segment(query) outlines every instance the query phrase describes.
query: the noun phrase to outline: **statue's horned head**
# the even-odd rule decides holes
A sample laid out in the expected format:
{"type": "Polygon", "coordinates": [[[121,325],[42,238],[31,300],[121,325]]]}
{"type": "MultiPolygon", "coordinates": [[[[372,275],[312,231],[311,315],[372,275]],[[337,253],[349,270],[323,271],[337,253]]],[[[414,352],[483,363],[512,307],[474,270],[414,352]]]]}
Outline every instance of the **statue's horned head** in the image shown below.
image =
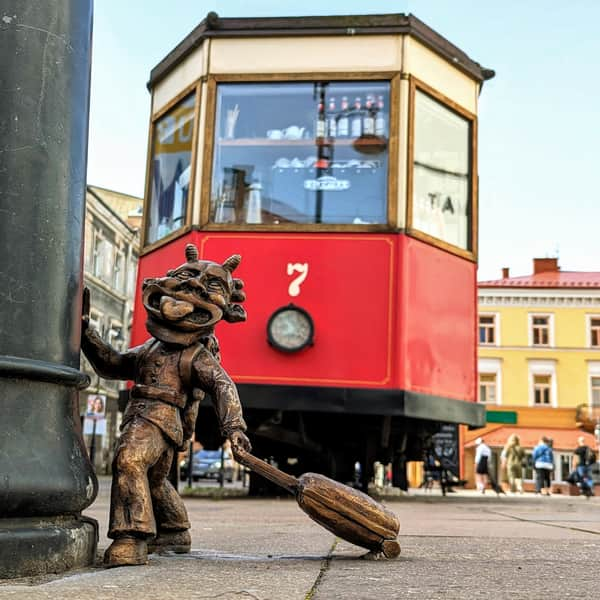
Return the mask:
{"type": "Polygon", "coordinates": [[[170,339],[164,341],[181,341],[183,344],[210,333],[218,321],[238,322],[246,320],[246,312],[240,304],[245,300],[242,280],[231,277],[233,272],[241,262],[240,255],[233,255],[221,264],[215,262],[198,259],[198,249],[192,244],[187,244],[185,251],[186,262],[175,269],[168,271],[165,277],[145,279],[142,286],[142,300],[148,314],[147,328],[155,337],[164,338],[166,330],[171,331],[170,339]]]}

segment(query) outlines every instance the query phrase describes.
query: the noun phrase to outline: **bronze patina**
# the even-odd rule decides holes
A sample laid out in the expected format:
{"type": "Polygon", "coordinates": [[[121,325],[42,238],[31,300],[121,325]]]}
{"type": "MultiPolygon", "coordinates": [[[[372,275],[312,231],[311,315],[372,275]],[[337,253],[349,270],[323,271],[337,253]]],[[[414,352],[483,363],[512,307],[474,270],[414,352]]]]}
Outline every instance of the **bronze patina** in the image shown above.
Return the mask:
{"type": "Polygon", "coordinates": [[[185,250],[186,262],[163,277],[143,280],[142,299],[148,316],[146,326],[152,337],[143,345],[121,352],[108,345],[89,324],[89,300],[84,303],[82,337],[82,349],[98,374],[106,378],[134,381],[121,427],[121,433],[114,459],[108,536],[114,540],[103,557],[107,567],[146,564],[148,551],[167,550],[181,553],[188,552],[191,546],[188,516],[182,500],[167,478],[175,452],[184,448],[194,431],[199,403],[207,392],[212,399],[220,422],[222,436],[230,440],[234,449],[250,451],[250,444],[245,434],[246,427],[236,387],[221,365],[218,341],[214,334],[215,325],[222,320],[232,323],[245,321],[243,282],[231,275],[241,261],[239,255],[230,256],[223,264],[199,259],[196,247],[190,243],[185,250]]]}

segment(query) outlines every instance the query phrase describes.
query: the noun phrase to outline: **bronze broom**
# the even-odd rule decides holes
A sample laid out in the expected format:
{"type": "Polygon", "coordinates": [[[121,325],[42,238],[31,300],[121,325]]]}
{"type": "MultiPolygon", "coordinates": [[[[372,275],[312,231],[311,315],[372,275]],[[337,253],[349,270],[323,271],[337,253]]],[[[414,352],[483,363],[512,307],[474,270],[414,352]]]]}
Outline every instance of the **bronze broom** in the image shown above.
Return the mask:
{"type": "Polygon", "coordinates": [[[235,447],[234,454],[239,463],[294,494],[300,508],[319,524],[340,538],[367,549],[376,554],[381,553],[388,558],[396,558],[400,553],[400,546],[397,538],[400,526],[399,520],[393,513],[364,493],[319,474],[313,473],[306,473],[297,478],[280,470],[240,448],[235,447]]]}

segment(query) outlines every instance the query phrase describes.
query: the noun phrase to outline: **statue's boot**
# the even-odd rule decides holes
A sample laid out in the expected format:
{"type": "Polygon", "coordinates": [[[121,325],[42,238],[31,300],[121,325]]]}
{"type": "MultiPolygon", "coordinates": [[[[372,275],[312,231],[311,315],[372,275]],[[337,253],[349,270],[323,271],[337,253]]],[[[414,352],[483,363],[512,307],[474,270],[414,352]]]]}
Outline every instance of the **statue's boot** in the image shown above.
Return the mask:
{"type": "Polygon", "coordinates": [[[191,549],[191,536],[189,530],[172,531],[165,530],[159,531],[156,537],[148,541],[148,553],[157,553],[169,551],[176,553],[188,553],[191,549]]]}
{"type": "Polygon", "coordinates": [[[104,555],[104,565],[109,568],[112,567],[141,565],[147,564],[148,547],[146,540],[128,536],[124,536],[115,539],[106,551],[104,555]]]}

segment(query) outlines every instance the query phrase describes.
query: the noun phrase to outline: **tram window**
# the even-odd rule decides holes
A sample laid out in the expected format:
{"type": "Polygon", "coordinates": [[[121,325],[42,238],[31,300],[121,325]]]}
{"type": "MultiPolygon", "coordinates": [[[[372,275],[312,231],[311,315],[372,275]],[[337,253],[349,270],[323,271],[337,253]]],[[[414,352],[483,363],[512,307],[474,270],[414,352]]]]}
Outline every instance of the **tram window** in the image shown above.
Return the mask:
{"type": "Polygon", "coordinates": [[[471,155],[470,150],[471,126],[469,121],[419,90],[415,91],[414,138],[413,193],[412,227],[450,244],[465,249],[470,249],[471,239],[470,231],[471,199],[471,155]]]}
{"type": "Polygon", "coordinates": [[[188,201],[191,165],[195,96],[193,93],[155,122],[153,132],[152,152],[149,176],[149,202],[146,220],[146,245],[163,238],[172,232],[184,226],[188,201]]]}
{"type": "Polygon", "coordinates": [[[211,194],[210,221],[216,223],[249,224],[317,223],[365,225],[387,223],[388,138],[390,85],[388,81],[336,81],[327,82],[222,83],[218,85],[211,194]]]}

